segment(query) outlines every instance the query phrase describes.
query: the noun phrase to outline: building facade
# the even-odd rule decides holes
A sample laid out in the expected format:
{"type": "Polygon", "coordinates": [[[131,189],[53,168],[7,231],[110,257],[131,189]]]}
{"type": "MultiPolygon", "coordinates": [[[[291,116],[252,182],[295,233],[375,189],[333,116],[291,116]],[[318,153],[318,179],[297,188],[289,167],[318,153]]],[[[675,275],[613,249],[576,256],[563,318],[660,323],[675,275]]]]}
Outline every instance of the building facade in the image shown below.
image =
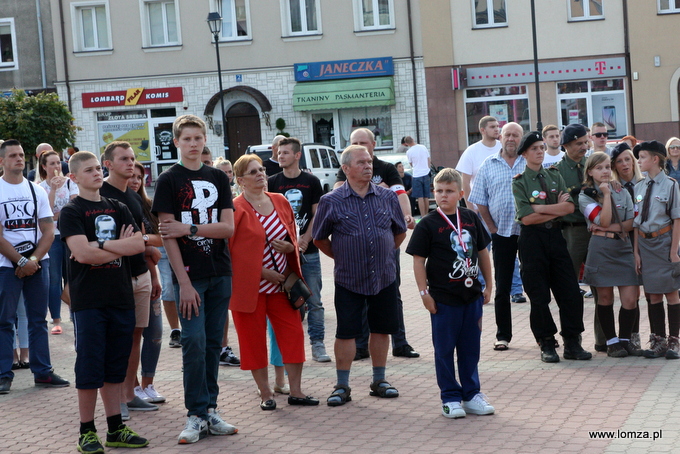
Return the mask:
{"type": "Polygon", "coordinates": [[[378,150],[393,150],[403,135],[417,136],[428,145],[428,120],[418,1],[380,0],[356,0],[341,2],[322,0],[115,0],[52,2],[52,16],[58,18],[60,5],[64,11],[65,40],[62,44],[58,28],[54,34],[56,47],[66,46],[65,58],[57,57],[59,95],[68,102],[80,130],[76,145],[81,149],[102,150],[107,142],[118,139],[131,141],[139,160],[147,164],[153,178],[178,159],[171,138],[171,122],[178,114],[193,113],[205,119],[208,125],[208,142],[214,157],[224,155],[233,160],[242,154],[247,146],[270,142],[277,133],[276,119],[285,120],[284,131],[306,142],[317,142],[344,149],[354,127],[369,127],[378,135],[378,150]],[[219,90],[216,51],[205,19],[210,11],[218,11],[222,18],[218,50],[221,62],[223,91],[219,90]]]}
{"type": "Polygon", "coordinates": [[[13,89],[22,89],[30,93],[34,93],[42,91],[54,91],[56,75],[55,56],[55,50],[52,25],[53,19],[49,0],[0,0],[0,92],[6,93],[13,89]]]}

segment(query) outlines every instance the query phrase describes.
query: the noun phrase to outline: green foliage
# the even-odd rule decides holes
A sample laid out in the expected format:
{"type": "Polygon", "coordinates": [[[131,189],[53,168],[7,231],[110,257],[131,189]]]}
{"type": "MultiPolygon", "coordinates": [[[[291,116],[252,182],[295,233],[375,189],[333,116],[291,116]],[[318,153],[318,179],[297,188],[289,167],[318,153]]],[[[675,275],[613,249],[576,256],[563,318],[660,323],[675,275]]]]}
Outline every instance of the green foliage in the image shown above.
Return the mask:
{"type": "Polygon", "coordinates": [[[57,151],[65,149],[73,145],[78,127],[72,124],[74,120],[65,103],[61,101],[56,93],[42,93],[35,96],[29,96],[22,90],[13,90],[10,98],[0,97],[0,139],[15,139],[20,141],[27,156],[34,156],[37,145],[44,142],[49,143],[57,151]]]}
{"type": "Polygon", "coordinates": [[[283,135],[285,137],[290,137],[290,134],[284,131],[286,124],[285,120],[282,118],[278,118],[275,123],[276,128],[278,129],[278,133],[279,135],[283,135]]]}

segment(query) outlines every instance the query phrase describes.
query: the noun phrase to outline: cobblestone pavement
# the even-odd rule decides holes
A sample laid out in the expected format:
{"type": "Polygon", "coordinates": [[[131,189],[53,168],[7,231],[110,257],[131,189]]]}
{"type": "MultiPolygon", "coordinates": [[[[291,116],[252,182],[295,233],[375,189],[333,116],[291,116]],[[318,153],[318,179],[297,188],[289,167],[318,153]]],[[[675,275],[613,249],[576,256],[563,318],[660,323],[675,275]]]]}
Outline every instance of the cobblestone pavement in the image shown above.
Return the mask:
{"type": "MultiPolygon", "coordinates": [[[[181,350],[167,347],[168,325],[154,386],[168,399],[157,412],[133,412],[129,426],[151,441],[141,452],[150,453],[358,453],[389,452],[393,454],[466,452],[483,453],[509,452],[528,453],[604,453],[677,452],[680,439],[679,385],[676,377],[680,361],[637,358],[612,359],[599,352],[588,362],[565,361],[555,364],[543,364],[529,329],[529,304],[513,304],[514,339],[507,352],[492,351],[495,329],[493,304],[486,305],[480,367],[481,387],[497,410],[495,416],[468,416],[454,421],[442,417],[434,370],[429,318],[421,303],[413,279],[411,258],[402,252],[402,289],[408,341],[422,356],[417,359],[388,357],[387,379],[400,390],[400,398],[382,400],[368,395],[371,372],[370,360],[354,362],[350,379],[354,400],[343,407],[330,408],[324,404],[335,382],[335,363],[311,362],[311,349],[307,346],[307,361],[303,374],[303,391],[322,399],[320,407],[290,407],[279,394],[277,411],[263,412],[258,407],[259,399],[250,373],[229,367],[220,367],[220,408],[223,418],[240,428],[237,435],[221,437],[212,436],[193,445],[177,445],[177,437],[185,422],[181,368],[181,350]],[[590,431],[614,431],[615,438],[593,439],[590,431]]],[[[19,370],[9,395],[0,396],[0,453],[76,453],[78,422],[76,392],[73,386],[60,389],[35,389],[30,371],[19,370]]],[[[73,325],[66,322],[63,335],[50,337],[52,360],[56,372],[74,381],[73,325]]],[[[332,303],[332,262],[325,258],[321,260],[324,273],[323,301],[326,307],[327,347],[331,356],[336,319],[332,303]]],[[[592,322],[594,306],[592,299],[586,299],[584,345],[592,351],[592,322]]],[[[100,401],[96,421],[101,435],[106,426],[100,401]]],[[[646,308],[643,303],[641,324],[643,340],[648,334],[646,308]]],[[[107,448],[107,452],[129,452],[123,449],[107,448]]]]}

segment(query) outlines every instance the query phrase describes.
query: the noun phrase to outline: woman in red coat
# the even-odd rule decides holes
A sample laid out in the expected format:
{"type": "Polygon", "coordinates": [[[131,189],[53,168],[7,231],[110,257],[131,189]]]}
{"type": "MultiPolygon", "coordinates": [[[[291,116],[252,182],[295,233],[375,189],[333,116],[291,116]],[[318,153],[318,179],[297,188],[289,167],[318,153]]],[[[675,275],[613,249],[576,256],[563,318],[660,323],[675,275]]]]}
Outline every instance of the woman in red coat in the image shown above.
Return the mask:
{"type": "Polygon", "coordinates": [[[276,408],[273,392],[269,385],[267,366],[266,319],[271,321],[289,378],[290,390],[289,405],[318,405],[318,399],[305,395],[301,390],[301,374],[305,358],[303,330],[299,312],[292,308],[281,286],[290,271],[302,276],[298,251],[296,226],[293,212],[287,199],[280,194],[266,192],[267,179],[261,159],[255,154],[242,155],[235,163],[233,167],[237,182],[243,190],[242,194],[234,199],[234,216],[235,232],[228,242],[233,264],[232,293],[230,307],[238,336],[241,355],[241,369],[251,371],[259,389],[262,400],[260,407],[264,410],[272,410],[276,408]]]}

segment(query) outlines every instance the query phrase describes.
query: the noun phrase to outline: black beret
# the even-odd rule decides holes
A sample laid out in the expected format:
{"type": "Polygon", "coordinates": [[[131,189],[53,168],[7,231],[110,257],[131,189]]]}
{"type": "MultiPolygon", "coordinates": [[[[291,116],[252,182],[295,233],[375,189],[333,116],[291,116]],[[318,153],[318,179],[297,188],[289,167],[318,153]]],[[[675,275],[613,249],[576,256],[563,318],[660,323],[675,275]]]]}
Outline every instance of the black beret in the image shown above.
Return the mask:
{"type": "Polygon", "coordinates": [[[543,140],[542,134],[537,131],[532,131],[525,134],[522,139],[517,150],[517,154],[520,155],[535,143],[543,140]]]}
{"type": "Polygon", "coordinates": [[[626,150],[631,150],[631,149],[627,142],[621,142],[612,148],[611,157],[612,162],[616,160],[621,153],[626,150]]]}
{"type": "Polygon", "coordinates": [[[666,147],[661,143],[655,140],[652,141],[648,141],[642,142],[638,144],[634,147],[633,152],[636,158],[639,158],[639,152],[644,150],[660,154],[662,156],[667,157],[666,147]]]}
{"type": "Polygon", "coordinates": [[[587,130],[583,125],[579,124],[571,124],[564,128],[562,133],[560,145],[563,145],[579,138],[587,135],[587,130]]]}

